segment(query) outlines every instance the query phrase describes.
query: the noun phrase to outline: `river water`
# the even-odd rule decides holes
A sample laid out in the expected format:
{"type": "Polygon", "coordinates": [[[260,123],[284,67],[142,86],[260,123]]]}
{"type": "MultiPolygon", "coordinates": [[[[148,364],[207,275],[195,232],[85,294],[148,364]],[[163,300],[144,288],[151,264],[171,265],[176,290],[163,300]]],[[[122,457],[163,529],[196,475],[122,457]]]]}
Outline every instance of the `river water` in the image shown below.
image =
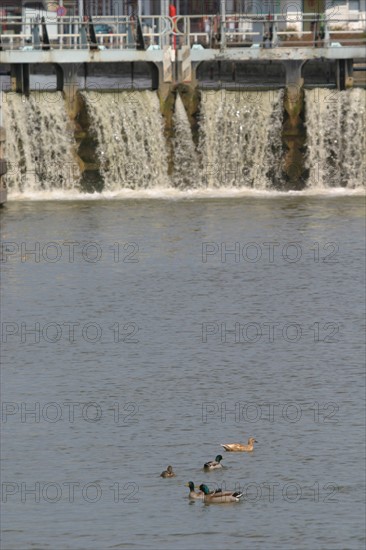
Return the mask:
{"type": "Polygon", "coordinates": [[[222,548],[356,550],[364,547],[365,510],[364,497],[364,316],[365,294],[364,240],[365,236],[364,199],[360,193],[284,194],[262,194],[208,196],[126,195],[124,200],[10,200],[2,210],[2,385],[3,389],[2,432],[2,516],[4,549],[188,549],[217,550],[222,548]],[[186,481],[243,490],[244,496],[240,504],[212,505],[189,501],[186,481]],[[203,463],[220,453],[220,443],[244,442],[252,435],[258,440],[253,453],[224,453],[224,469],[206,474],[202,470],[203,463]],[[171,463],[177,476],[166,480],[158,476],[171,463]]]}

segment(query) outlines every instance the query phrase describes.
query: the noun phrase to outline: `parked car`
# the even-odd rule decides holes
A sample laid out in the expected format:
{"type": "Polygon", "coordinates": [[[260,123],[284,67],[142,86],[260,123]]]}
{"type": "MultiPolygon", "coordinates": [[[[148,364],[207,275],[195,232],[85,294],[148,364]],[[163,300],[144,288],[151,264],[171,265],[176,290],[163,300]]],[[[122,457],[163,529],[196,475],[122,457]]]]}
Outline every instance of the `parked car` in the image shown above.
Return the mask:
{"type": "Polygon", "coordinates": [[[94,30],[96,34],[112,34],[114,33],[114,29],[110,26],[105,24],[99,24],[94,26],[94,30]]]}

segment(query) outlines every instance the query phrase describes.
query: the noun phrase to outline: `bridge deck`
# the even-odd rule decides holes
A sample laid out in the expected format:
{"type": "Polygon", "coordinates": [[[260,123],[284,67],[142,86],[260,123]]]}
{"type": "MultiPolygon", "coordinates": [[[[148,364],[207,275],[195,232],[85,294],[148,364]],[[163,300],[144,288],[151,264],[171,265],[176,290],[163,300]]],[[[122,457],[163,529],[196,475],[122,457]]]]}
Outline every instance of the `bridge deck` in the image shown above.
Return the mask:
{"type": "MultiPolygon", "coordinates": [[[[205,61],[234,61],[232,62],[265,60],[276,61],[299,60],[314,60],[361,59],[365,57],[365,46],[330,46],[319,48],[312,47],[290,48],[283,47],[270,49],[256,48],[229,48],[224,50],[214,49],[191,49],[191,61],[198,63],[205,61]]],[[[16,64],[21,63],[88,63],[128,62],[163,62],[164,50],[149,50],[145,51],[131,50],[113,50],[109,49],[101,50],[54,50],[49,51],[35,50],[26,51],[20,50],[9,50],[0,52],[0,58],[2,63],[16,64]]],[[[173,57],[175,52],[171,50],[173,57]]]]}

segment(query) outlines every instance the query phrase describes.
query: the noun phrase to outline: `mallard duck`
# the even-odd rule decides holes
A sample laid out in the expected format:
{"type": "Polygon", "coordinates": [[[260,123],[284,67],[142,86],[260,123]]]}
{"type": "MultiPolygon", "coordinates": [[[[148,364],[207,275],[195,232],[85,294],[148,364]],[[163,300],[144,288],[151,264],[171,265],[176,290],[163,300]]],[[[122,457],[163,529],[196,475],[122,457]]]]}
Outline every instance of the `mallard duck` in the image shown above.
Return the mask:
{"type": "Polygon", "coordinates": [[[222,468],[221,460],[223,459],[222,455],[217,455],[214,461],[212,461],[205,463],[203,469],[206,471],[222,468]]]}
{"type": "Polygon", "coordinates": [[[238,502],[243,495],[243,493],[237,492],[224,491],[220,491],[210,492],[208,488],[205,484],[201,484],[199,488],[204,494],[204,502],[211,503],[221,503],[238,502]]]}
{"type": "Polygon", "coordinates": [[[167,478],[175,477],[176,475],[173,471],[173,469],[171,465],[169,465],[166,470],[161,473],[160,476],[160,477],[167,478]]]}
{"type": "Polygon", "coordinates": [[[252,437],[248,439],[248,445],[236,443],[230,444],[221,444],[221,446],[226,450],[224,451],[233,452],[252,452],[254,449],[254,443],[258,443],[256,439],[252,437]]]}
{"type": "Polygon", "coordinates": [[[198,492],[195,491],[195,487],[193,482],[191,481],[185,484],[186,487],[189,487],[190,491],[189,494],[189,498],[195,500],[204,500],[204,494],[202,491],[198,492]]]}
{"type": "MultiPolygon", "coordinates": [[[[186,482],[185,486],[190,488],[189,498],[197,500],[204,500],[205,493],[201,491],[197,492],[196,493],[194,483],[191,481],[187,483],[186,482]]],[[[218,489],[210,491],[206,485],[207,491],[208,489],[208,494],[222,493],[222,489],[218,489]]]]}

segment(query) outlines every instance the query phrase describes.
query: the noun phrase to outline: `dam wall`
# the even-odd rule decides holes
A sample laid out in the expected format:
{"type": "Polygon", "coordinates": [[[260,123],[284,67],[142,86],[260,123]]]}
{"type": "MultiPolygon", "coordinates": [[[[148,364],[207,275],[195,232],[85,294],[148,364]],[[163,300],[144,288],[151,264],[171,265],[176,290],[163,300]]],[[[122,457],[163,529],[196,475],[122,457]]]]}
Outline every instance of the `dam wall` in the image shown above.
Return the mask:
{"type": "Polygon", "coordinates": [[[12,93],[4,94],[3,117],[7,134],[6,149],[8,172],[5,177],[10,194],[42,191],[115,192],[121,189],[150,189],[161,187],[183,190],[225,188],[287,191],[291,190],[343,188],[354,189],[365,185],[366,142],[363,130],[366,124],[366,91],[359,88],[342,91],[320,88],[306,89],[301,98],[288,96],[285,88],[266,90],[217,90],[195,90],[182,86],[171,92],[165,101],[161,102],[157,91],[146,90],[122,91],[82,91],[77,94],[78,111],[70,119],[67,100],[62,92],[31,92],[28,97],[12,93]]]}
{"type": "Polygon", "coordinates": [[[9,170],[3,177],[10,190],[20,193],[32,189],[96,192],[121,188],[145,189],[158,185],[182,189],[224,186],[262,189],[297,190],[334,185],[351,189],[364,185],[365,143],[361,136],[365,127],[365,89],[354,85],[364,54],[365,37],[358,29],[343,42],[327,20],[322,39],[308,31],[297,34],[265,19],[255,22],[273,30],[269,35],[261,34],[262,44],[251,40],[251,31],[244,37],[238,22],[237,32],[212,18],[220,32],[213,37],[208,31],[200,32],[191,17],[180,17],[178,21],[156,17],[160,25],[169,23],[170,27],[156,34],[144,34],[140,22],[123,21],[125,32],[96,38],[92,22],[72,21],[77,34],[59,34],[57,43],[45,41],[44,23],[32,22],[30,41],[20,34],[2,43],[2,74],[8,74],[8,85],[2,88],[3,123],[7,137],[4,147],[9,170]],[[42,25],[43,41],[39,38],[42,25]]]}

